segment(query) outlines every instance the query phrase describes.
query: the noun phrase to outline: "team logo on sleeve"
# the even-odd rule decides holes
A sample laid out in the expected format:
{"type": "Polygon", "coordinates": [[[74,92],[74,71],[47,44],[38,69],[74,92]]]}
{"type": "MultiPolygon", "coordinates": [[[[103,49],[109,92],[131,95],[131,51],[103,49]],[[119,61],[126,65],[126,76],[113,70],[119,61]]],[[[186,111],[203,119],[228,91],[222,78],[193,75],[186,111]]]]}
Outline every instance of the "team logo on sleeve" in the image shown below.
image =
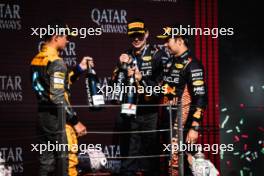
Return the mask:
{"type": "Polygon", "coordinates": [[[193,82],[194,87],[195,86],[199,86],[204,85],[204,81],[202,80],[197,80],[193,82]]]}
{"type": "Polygon", "coordinates": [[[179,69],[181,69],[185,66],[182,64],[175,64],[175,67],[179,69]]]}
{"type": "Polygon", "coordinates": [[[63,78],[64,80],[65,74],[66,73],[59,72],[55,72],[54,75],[54,77],[59,78],[63,78]]]}
{"type": "Polygon", "coordinates": [[[64,82],[65,74],[61,72],[56,72],[55,71],[53,80],[54,84],[54,89],[63,89],[64,87],[64,82]]]}
{"type": "Polygon", "coordinates": [[[142,59],[145,61],[149,61],[153,58],[150,56],[144,56],[142,59]]]}

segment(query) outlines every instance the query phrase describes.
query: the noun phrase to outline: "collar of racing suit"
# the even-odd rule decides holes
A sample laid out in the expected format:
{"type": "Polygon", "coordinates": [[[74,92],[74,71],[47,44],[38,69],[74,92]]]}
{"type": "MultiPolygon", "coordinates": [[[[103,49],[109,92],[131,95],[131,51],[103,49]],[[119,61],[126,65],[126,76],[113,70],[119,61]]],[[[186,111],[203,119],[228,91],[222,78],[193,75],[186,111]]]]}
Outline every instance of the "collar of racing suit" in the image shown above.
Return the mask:
{"type": "Polygon", "coordinates": [[[190,55],[190,50],[186,50],[184,53],[177,57],[176,58],[184,59],[190,55]]]}
{"type": "Polygon", "coordinates": [[[133,52],[131,52],[133,57],[139,57],[139,58],[145,55],[146,51],[149,47],[150,45],[149,44],[145,44],[144,48],[142,49],[140,53],[136,54],[134,50],[131,51],[133,52]]]}
{"type": "Polygon", "coordinates": [[[189,49],[187,50],[179,56],[178,57],[174,56],[170,57],[172,58],[172,63],[174,66],[175,62],[177,63],[181,63],[184,64],[184,65],[188,63],[188,58],[190,57],[191,53],[191,52],[189,49]]]}
{"type": "Polygon", "coordinates": [[[59,53],[57,49],[50,47],[46,45],[43,45],[41,49],[41,52],[47,54],[45,55],[54,56],[59,56],[59,53]]]}

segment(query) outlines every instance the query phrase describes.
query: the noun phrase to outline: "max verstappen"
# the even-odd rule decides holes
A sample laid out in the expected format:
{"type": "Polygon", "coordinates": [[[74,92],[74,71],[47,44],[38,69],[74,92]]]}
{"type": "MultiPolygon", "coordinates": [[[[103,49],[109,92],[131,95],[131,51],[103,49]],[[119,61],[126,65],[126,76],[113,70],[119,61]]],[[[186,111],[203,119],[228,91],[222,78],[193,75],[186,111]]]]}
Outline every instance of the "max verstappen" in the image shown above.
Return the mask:
{"type": "MultiPolygon", "coordinates": [[[[146,29],[144,21],[137,19],[132,21],[128,25],[128,36],[131,42],[131,48],[120,56],[118,65],[114,72],[113,80],[116,80],[120,65],[123,63],[133,64],[132,68],[128,68],[127,75],[128,77],[134,74],[137,85],[145,87],[150,86],[159,86],[162,79],[163,64],[160,58],[164,53],[160,50],[156,49],[146,42],[150,32],[146,29]]],[[[146,156],[153,155],[158,153],[158,141],[156,132],[143,134],[137,133],[121,136],[121,142],[120,147],[122,156],[127,156],[132,157],[123,160],[121,164],[121,175],[134,176],[139,171],[143,172],[145,176],[152,176],[159,175],[159,158],[132,158],[138,156],[146,156]]],[[[138,105],[135,117],[130,117],[120,116],[118,119],[119,130],[123,131],[125,130],[132,131],[157,130],[158,110],[158,106],[146,107],[139,106],[138,105]]],[[[152,94],[151,96],[142,93],[137,95],[137,105],[159,104],[159,95],[152,94]]]]}

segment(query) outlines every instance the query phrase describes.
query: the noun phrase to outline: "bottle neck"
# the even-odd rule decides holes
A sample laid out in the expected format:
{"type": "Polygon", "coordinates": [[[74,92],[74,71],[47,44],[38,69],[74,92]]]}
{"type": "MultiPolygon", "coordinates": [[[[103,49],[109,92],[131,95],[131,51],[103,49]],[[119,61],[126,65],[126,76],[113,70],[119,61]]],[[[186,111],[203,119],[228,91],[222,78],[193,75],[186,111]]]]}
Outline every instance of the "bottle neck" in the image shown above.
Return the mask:
{"type": "Polygon", "coordinates": [[[87,72],[89,73],[87,74],[94,74],[95,76],[96,73],[94,69],[93,68],[93,67],[88,66],[87,72]]]}
{"type": "Polygon", "coordinates": [[[130,76],[129,79],[130,84],[136,83],[135,82],[135,75],[134,74],[130,76]]]}
{"type": "Polygon", "coordinates": [[[122,71],[123,70],[127,70],[128,66],[128,64],[126,63],[122,63],[121,66],[122,71]]]}

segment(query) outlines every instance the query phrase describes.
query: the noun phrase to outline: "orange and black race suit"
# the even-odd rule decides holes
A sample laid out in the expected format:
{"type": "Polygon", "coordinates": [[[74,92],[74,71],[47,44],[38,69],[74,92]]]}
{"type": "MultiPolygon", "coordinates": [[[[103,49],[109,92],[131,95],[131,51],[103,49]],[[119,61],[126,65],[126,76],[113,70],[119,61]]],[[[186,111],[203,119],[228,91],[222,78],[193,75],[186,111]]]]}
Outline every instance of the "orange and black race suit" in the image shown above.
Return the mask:
{"type": "Polygon", "coordinates": [[[61,151],[65,156],[63,159],[63,168],[67,168],[62,171],[55,171],[56,166],[56,162],[58,158],[58,151],[44,151],[40,156],[40,175],[45,176],[55,172],[60,173],[62,172],[63,176],[68,175],[73,176],[77,175],[76,165],[78,164],[77,151],[71,150],[71,146],[77,144],[77,139],[76,134],[72,126],[78,123],[78,119],[70,104],[69,97],[70,99],[70,86],[78,77],[82,72],[81,68],[78,66],[69,72],[63,60],[59,55],[57,50],[53,48],[44,45],[39,53],[35,56],[31,62],[31,76],[32,86],[38,101],[38,125],[37,129],[39,134],[39,144],[45,144],[49,143],[55,144],[61,142],[68,144],[69,151],[61,151]],[[63,132],[59,131],[59,106],[65,105],[66,121],[65,129],[63,132]]]}
{"type": "MultiPolygon", "coordinates": [[[[192,56],[189,50],[188,50],[178,57],[172,57],[166,61],[164,65],[163,86],[165,86],[165,92],[162,99],[162,103],[166,104],[179,105],[181,104],[182,124],[186,131],[187,132],[191,125],[193,121],[201,122],[203,115],[205,109],[207,104],[207,94],[205,82],[205,75],[203,66],[199,60],[192,56]]],[[[162,112],[161,128],[169,129],[168,128],[174,129],[173,132],[172,141],[170,141],[170,136],[168,133],[165,138],[165,142],[169,144],[172,142],[172,144],[178,143],[178,136],[177,113],[176,108],[172,110],[172,121],[171,123],[174,126],[170,127],[170,118],[168,108],[164,108],[162,112]]],[[[178,155],[172,155],[171,166],[178,168],[178,155]]]]}

